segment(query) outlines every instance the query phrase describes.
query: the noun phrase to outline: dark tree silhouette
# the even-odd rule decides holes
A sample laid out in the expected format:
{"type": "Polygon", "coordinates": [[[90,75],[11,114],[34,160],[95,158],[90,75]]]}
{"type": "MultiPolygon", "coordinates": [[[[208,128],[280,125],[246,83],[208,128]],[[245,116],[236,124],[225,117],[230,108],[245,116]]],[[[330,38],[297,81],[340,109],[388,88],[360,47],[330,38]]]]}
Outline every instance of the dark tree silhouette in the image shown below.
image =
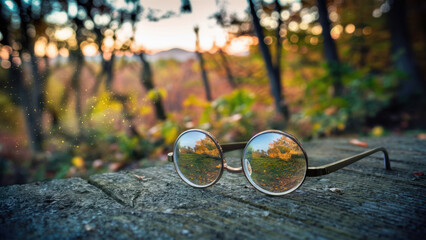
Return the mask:
{"type": "Polygon", "coordinates": [[[225,52],[224,52],[222,48],[219,48],[218,53],[221,59],[223,68],[225,69],[226,75],[228,82],[232,88],[235,88],[237,85],[235,81],[234,77],[232,73],[228,59],[225,52]]]}
{"type": "MultiPolygon", "coordinates": [[[[154,86],[152,76],[152,72],[151,67],[148,61],[146,60],[144,51],[139,54],[143,67],[141,81],[147,92],[152,91],[157,91],[155,87],[154,86]]],[[[161,93],[157,92],[156,93],[153,99],[151,99],[155,108],[156,115],[158,119],[162,120],[166,120],[166,116],[163,105],[162,100],[161,93]]]]}
{"type": "MultiPolygon", "coordinates": [[[[257,15],[257,11],[253,0],[248,0],[250,9],[250,12],[252,19],[254,30],[259,40],[259,48],[264,60],[267,71],[270,84],[271,88],[271,92],[274,99],[275,107],[277,112],[283,115],[284,119],[288,121],[290,117],[290,114],[282,92],[281,78],[279,74],[278,76],[279,67],[273,65],[271,54],[269,49],[264,41],[265,36],[261,27],[259,18],[257,15]]],[[[277,61],[276,65],[279,65],[281,61],[277,61]]]]}
{"type": "Polygon", "coordinates": [[[199,61],[202,79],[205,90],[206,95],[206,99],[209,101],[212,101],[212,98],[211,91],[207,74],[205,67],[205,61],[201,52],[200,53],[199,38],[199,27],[195,25],[194,30],[196,37],[196,49],[195,49],[197,57],[199,61]]]}
{"type": "MultiPolygon", "coordinates": [[[[46,77],[40,72],[39,65],[39,61],[35,55],[34,50],[34,45],[36,37],[44,34],[42,29],[37,29],[32,25],[33,21],[39,27],[43,25],[44,17],[51,9],[48,0],[40,1],[40,11],[33,11],[33,4],[19,0],[15,0],[14,4],[16,8],[15,12],[19,18],[19,31],[15,31],[10,27],[11,18],[16,16],[1,7],[2,23],[2,25],[3,43],[9,46],[13,46],[13,42],[20,41],[21,47],[14,49],[10,48],[11,62],[11,66],[9,72],[11,83],[11,94],[24,111],[24,115],[28,136],[30,149],[34,152],[40,152],[42,149],[43,134],[42,129],[42,117],[44,106],[44,90],[46,77]],[[23,54],[28,54],[30,57],[30,70],[33,77],[29,83],[25,81],[23,72],[24,66],[22,59],[23,54]],[[19,54],[12,58],[12,50],[19,54]]],[[[44,73],[47,73],[47,65],[44,73]]]]}
{"type": "Polygon", "coordinates": [[[331,37],[330,30],[331,32],[329,15],[328,13],[326,0],[317,0],[317,4],[319,16],[319,21],[321,25],[322,29],[322,33],[324,40],[324,51],[329,69],[333,78],[334,96],[341,96],[343,90],[342,81],[341,83],[340,62],[339,57],[337,52],[336,45],[334,39],[331,37]]]}
{"type": "Polygon", "coordinates": [[[399,70],[408,75],[406,79],[401,79],[399,83],[399,88],[397,93],[399,102],[402,103],[410,102],[415,102],[419,100],[418,97],[425,97],[421,95],[425,93],[425,83],[414,56],[409,33],[407,27],[407,16],[406,1],[402,0],[390,0],[390,11],[388,15],[388,19],[391,36],[391,52],[393,56],[395,67],[399,70]]]}

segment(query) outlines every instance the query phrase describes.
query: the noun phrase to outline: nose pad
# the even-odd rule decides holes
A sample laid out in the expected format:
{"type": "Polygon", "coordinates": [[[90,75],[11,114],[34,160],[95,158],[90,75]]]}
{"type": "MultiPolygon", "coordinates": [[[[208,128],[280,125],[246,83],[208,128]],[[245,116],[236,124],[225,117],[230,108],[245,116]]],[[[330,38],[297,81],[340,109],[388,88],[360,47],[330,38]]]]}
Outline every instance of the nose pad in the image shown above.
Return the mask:
{"type": "Polygon", "coordinates": [[[224,159],[224,169],[231,173],[238,173],[242,172],[242,167],[238,168],[234,168],[229,166],[226,161],[226,159],[224,159]]]}
{"type": "Polygon", "coordinates": [[[250,162],[249,163],[248,159],[245,159],[245,163],[247,167],[248,173],[251,177],[252,171],[252,170],[250,162]]]}

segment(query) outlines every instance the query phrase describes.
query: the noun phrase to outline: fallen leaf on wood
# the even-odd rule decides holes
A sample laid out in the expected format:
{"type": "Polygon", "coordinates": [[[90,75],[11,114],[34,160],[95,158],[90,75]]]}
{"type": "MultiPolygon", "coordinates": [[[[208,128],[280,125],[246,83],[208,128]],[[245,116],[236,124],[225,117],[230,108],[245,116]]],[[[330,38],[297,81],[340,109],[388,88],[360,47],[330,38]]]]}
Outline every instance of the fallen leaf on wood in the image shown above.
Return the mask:
{"type": "Polygon", "coordinates": [[[420,140],[426,140],[426,133],[421,133],[417,135],[417,138],[420,140]]]}
{"type": "Polygon", "coordinates": [[[134,174],[134,175],[137,179],[142,180],[146,177],[145,176],[141,176],[134,174]]]}
{"type": "Polygon", "coordinates": [[[95,228],[94,227],[88,224],[85,225],[85,230],[87,231],[91,231],[95,228]]]}
{"type": "Polygon", "coordinates": [[[92,167],[95,169],[100,169],[102,167],[103,163],[104,162],[100,159],[95,160],[92,164],[92,167]]]}
{"type": "Polygon", "coordinates": [[[424,172],[415,172],[412,174],[419,177],[424,175],[424,172]]]}
{"type": "Polygon", "coordinates": [[[334,193],[343,194],[343,191],[341,189],[337,188],[329,188],[329,192],[330,191],[334,193]]]}
{"type": "Polygon", "coordinates": [[[109,170],[114,172],[120,169],[124,164],[123,162],[113,162],[115,163],[111,163],[108,168],[109,168],[109,170]]]}
{"type": "Polygon", "coordinates": [[[361,141],[357,139],[352,139],[348,142],[351,144],[356,146],[365,147],[365,148],[368,147],[368,143],[366,142],[361,141]]]}

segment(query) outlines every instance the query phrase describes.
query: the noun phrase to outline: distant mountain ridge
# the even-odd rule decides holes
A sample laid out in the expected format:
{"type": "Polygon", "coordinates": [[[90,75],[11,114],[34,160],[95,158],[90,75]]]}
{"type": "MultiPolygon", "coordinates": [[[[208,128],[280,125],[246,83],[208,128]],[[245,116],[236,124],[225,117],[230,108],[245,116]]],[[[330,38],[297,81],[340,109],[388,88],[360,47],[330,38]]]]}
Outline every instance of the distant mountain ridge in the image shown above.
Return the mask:
{"type": "Polygon", "coordinates": [[[190,59],[195,59],[196,57],[195,53],[178,48],[173,48],[168,50],[159,52],[154,54],[148,54],[147,57],[148,60],[153,62],[157,61],[161,59],[174,59],[181,62],[184,62],[190,59]]]}

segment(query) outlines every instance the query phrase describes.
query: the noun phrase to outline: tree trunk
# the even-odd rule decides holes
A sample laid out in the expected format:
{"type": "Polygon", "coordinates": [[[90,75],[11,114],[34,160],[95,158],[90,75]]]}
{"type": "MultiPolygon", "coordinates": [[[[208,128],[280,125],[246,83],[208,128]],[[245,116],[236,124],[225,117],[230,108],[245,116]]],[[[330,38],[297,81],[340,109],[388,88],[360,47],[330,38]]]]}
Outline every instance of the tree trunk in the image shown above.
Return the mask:
{"type": "Polygon", "coordinates": [[[262,54],[265,64],[267,71],[271,89],[271,93],[274,98],[275,107],[277,112],[283,115],[284,119],[288,121],[290,117],[289,111],[287,106],[282,95],[281,82],[280,76],[277,74],[277,70],[274,66],[272,62],[271,54],[269,50],[264,41],[264,35],[263,30],[260,24],[260,21],[256,13],[256,10],[254,5],[253,0],[248,0],[250,8],[250,13],[252,17],[253,24],[255,32],[258,38],[259,48],[262,54]]]}
{"type": "Polygon", "coordinates": [[[196,51],[196,54],[200,64],[201,74],[202,72],[202,78],[205,89],[206,94],[206,98],[208,101],[212,101],[212,97],[209,83],[206,70],[205,67],[204,59],[202,55],[199,51],[196,51]]]}
{"type": "Polygon", "coordinates": [[[18,1],[18,5],[21,22],[20,36],[21,36],[22,51],[25,51],[29,53],[31,57],[31,70],[33,78],[30,90],[24,83],[22,74],[17,72],[22,70],[22,68],[15,65],[11,73],[16,77],[15,81],[18,87],[20,102],[25,114],[25,118],[26,122],[30,147],[33,152],[38,152],[42,151],[43,134],[42,133],[42,110],[44,100],[43,93],[43,81],[40,74],[36,57],[34,53],[34,39],[28,35],[28,27],[30,19],[28,15],[27,8],[25,7],[18,1]]]}
{"type": "Polygon", "coordinates": [[[230,68],[229,63],[226,56],[224,51],[220,48],[219,51],[218,51],[222,61],[222,64],[225,70],[227,77],[228,81],[232,88],[235,88],[236,86],[236,85],[232,72],[230,68]]]}
{"type": "MultiPolygon", "coordinates": [[[[80,49],[77,50],[70,53],[70,61],[75,67],[75,71],[72,76],[70,82],[71,88],[67,87],[65,87],[63,96],[62,96],[60,104],[60,108],[62,109],[66,109],[71,95],[72,95],[72,91],[76,91],[77,86],[79,89],[79,82],[81,72],[84,65],[84,57],[82,54],[80,49]]],[[[78,95],[82,95],[79,92],[78,95]]]]}
{"type": "Polygon", "coordinates": [[[193,28],[196,35],[196,55],[199,61],[201,72],[203,82],[206,94],[206,98],[208,101],[212,101],[211,89],[210,88],[209,81],[207,76],[207,72],[206,72],[204,59],[200,51],[199,40],[199,29],[197,26],[193,28]]]}
{"type": "MultiPolygon", "coordinates": [[[[153,81],[152,73],[151,68],[149,63],[145,58],[144,53],[140,53],[139,56],[142,62],[143,67],[142,72],[142,77],[141,81],[143,85],[147,91],[148,92],[155,89],[153,81]]],[[[161,95],[158,93],[154,99],[152,99],[152,102],[155,108],[156,115],[157,119],[164,120],[166,119],[166,115],[163,107],[161,95]]]]}
{"type": "MultiPolygon", "coordinates": [[[[18,65],[13,61],[13,57],[9,55],[9,61],[11,62],[11,66],[8,71],[9,77],[8,76],[9,81],[12,101],[19,105],[23,110],[30,150],[34,153],[42,151],[42,143],[43,139],[42,137],[41,118],[37,118],[35,107],[30,89],[24,84],[22,64],[18,65]]],[[[11,35],[9,31],[10,19],[6,17],[3,13],[0,13],[2,22],[0,29],[3,35],[2,44],[10,46],[11,38],[10,40],[11,35]]],[[[28,47],[29,40],[26,32],[27,26],[27,22],[23,21],[21,23],[21,43],[24,47],[28,47]]],[[[22,7],[21,2],[18,2],[19,12],[20,10],[20,16],[23,16],[25,10],[20,7],[22,7]]],[[[0,11],[2,11],[4,6],[0,3],[0,11]]],[[[22,51],[20,51],[21,57],[22,55],[22,51]]]]}
{"type": "Polygon", "coordinates": [[[115,60],[115,56],[112,52],[111,58],[107,61],[105,61],[104,69],[106,76],[106,89],[110,91],[111,91],[113,82],[113,76],[114,78],[113,72],[113,68],[115,60]]]}
{"type": "Polygon", "coordinates": [[[82,117],[81,86],[80,77],[81,73],[84,63],[84,58],[83,54],[79,48],[76,53],[75,59],[76,66],[75,71],[72,77],[71,82],[72,89],[74,90],[75,94],[75,112],[78,124],[78,130],[77,135],[80,135],[81,131],[83,128],[83,122],[82,124],[83,119],[82,117]]]}
{"type": "MultiPolygon", "coordinates": [[[[275,67],[276,75],[281,78],[281,65],[282,49],[282,45],[280,32],[282,23],[281,17],[279,17],[278,18],[278,25],[275,32],[276,38],[276,46],[275,67]]],[[[281,9],[280,4],[278,0],[275,0],[275,11],[281,16],[281,9]]],[[[281,81],[279,81],[279,82],[280,87],[283,91],[281,81]]]]}
{"type": "Polygon", "coordinates": [[[24,83],[22,73],[22,67],[15,65],[12,60],[12,65],[9,72],[10,76],[11,84],[16,92],[16,99],[21,107],[24,113],[24,117],[26,125],[29,144],[31,152],[36,153],[42,151],[42,143],[43,139],[42,135],[41,120],[38,116],[34,110],[35,106],[31,96],[31,92],[28,88],[24,83]]]}
{"type": "Polygon", "coordinates": [[[336,46],[334,39],[330,36],[330,29],[331,31],[330,24],[331,24],[329,19],[326,0],[317,0],[317,4],[319,16],[319,21],[321,25],[322,29],[322,33],[324,40],[324,51],[329,69],[333,78],[334,96],[342,96],[343,86],[341,80],[341,73],[339,57],[338,56],[336,46]]]}
{"type": "Polygon", "coordinates": [[[408,79],[401,79],[399,84],[398,97],[399,102],[403,103],[410,101],[414,101],[425,92],[425,85],[413,53],[406,21],[406,8],[405,1],[401,0],[390,1],[391,7],[388,15],[391,35],[391,52],[394,59],[394,64],[397,69],[408,75],[408,79]]]}

